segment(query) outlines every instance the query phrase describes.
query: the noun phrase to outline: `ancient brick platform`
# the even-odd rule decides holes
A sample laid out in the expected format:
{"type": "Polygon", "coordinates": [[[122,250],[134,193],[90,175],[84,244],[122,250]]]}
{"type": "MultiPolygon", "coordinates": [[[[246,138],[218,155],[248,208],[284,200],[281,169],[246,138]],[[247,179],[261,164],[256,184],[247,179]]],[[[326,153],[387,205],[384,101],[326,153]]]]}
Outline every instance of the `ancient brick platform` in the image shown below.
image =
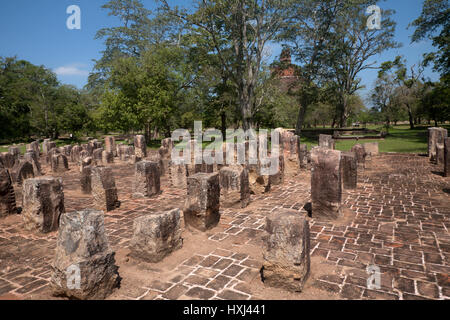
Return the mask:
{"type": "MultiPolygon", "coordinates": [[[[344,217],[332,223],[310,220],[311,232],[311,274],[302,293],[289,293],[280,289],[266,287],[261,281],[260,270],[263,262],[261,248],[265,217],[272,212],[284,208],[294,209],[306,214],[310,206],[310,173],[306,170],[294,176],[287,176],[283,185],[274,186],[270,193],[251,197],[250,206],[220,209],[222,216],[219,225],[206,233],[183,230],[183,248],[175,252],[161,262],[153,264],[141,262],[128,256],[130,240],[133,232],[133,220],[139,216],[183,207],[186,190],[171,188],[167,176],[161,178],[161,194],[149,199],[132,199],[132,184],[134,166],[118,160],[112,166],[121,207],[105,214],[105,224],[111,246],[117,252],[116,259],[122,281],[121,287],[108,299],[390,299],[450,299],[450,179],[442,177],[443,168],[430,164],[427,157],[411,155],[393,155],[384,154],[374,157],[366,163],[366,169],[358,174],[358,189],[343,191],[344,217]],[[368,274],[366,268],[370,265],[379,266],[381,273],[381,289],[367,289],[368,274]]],[[[14,215],[0,220],[0,296],[21,299],[53,299],[49,286],[50,268],[54,253],[57,233],[41,235],[24,230],[21,215],[14,215]]],[[[42,166],[46,174],[63,177],[66,212],[93,207],[92,195],[81,194],[79,168],[71,162],[69,172],[53,174],[49,166],[42,166]]],[[[21,205],[21,190],[16,186],[17,204],[21,205]]]]}

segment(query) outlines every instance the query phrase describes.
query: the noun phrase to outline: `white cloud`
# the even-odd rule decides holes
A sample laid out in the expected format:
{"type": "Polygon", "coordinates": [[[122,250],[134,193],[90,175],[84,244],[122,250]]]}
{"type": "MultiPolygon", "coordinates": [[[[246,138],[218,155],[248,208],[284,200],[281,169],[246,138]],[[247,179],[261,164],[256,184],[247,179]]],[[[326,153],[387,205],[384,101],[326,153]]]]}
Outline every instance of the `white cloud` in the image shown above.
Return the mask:
{"type": "Polygon", "coordinates": [[[89,75],[89,71],[83,70],[84,65],[75,64],[71,64],[71,65],[62,66],[57,68],[53,70],[58,76],[87,76],[89,75]]]}

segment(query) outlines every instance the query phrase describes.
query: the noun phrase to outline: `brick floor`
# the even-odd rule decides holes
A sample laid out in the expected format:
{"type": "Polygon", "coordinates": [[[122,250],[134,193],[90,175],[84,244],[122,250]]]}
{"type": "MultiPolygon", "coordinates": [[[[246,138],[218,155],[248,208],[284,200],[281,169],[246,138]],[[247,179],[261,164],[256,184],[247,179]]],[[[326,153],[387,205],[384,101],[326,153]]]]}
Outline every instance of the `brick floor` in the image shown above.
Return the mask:
{"type": "MultiPolygon", "coordinates": [[[[427,158],[413,155],[383,154],[368,162],[365,170],[359,173],[358,189],[343,192],[345,218],[336,222],[320,222],[311,217],[311,255],[332,267],[333,271],[307,280],[313,288],[320,289],[344,299],[450,299],[450,180],[438,174],[443,169],[429,163],[427,158]],[[381,269],[381,288],[369,289],[367,285],[368,274],[366,268],[373,264],[381,269]]],[[[310,201],[310,174],[305,171],[297,175],[287,176],[284,185],[274,187],[269,194],[252,196],[250,205],[244,209],[231,208],[221,209],[221,221],[218,227],[206,233],[205,242],[215,247],[207,253],[199,246],[176,263],[167,279],[161,276],[166,270],[157,269],[144,274],[146,282],[133,282],[126,285],[113,298],[120,299],[237,299],[272,298],[256,291],[255,286],[263,286],[258,275],[263,262],[260,251],[266,214],[281,208],[291,208],[307,214],[304,208],[310,201]]],[[[56,233],[41,235],[24,231],[20,215],[0,220],[0,296],[14,295],[22,299],[32,299],[36,295],[49,292],[50,267],[55,246],[56,233]]],[[[105,223],[110,243],[115,250],[128,247],[135,218],[149,213],[183,207],[186,191],[169,187],[167,177],[162,178],[163,193],[155,198],[135,200],[130,198],[134,166],[118,162],[113,167],[121,207],[105,215],[105,223]]],[[[92,198],[79,192],[79,171],[77,165],[71,164],[71,170],[63,175],[66,212],[91,207],[92,198]]],[[[16,187],[16,195],[20,200],[21,190],[16,187]]]]}

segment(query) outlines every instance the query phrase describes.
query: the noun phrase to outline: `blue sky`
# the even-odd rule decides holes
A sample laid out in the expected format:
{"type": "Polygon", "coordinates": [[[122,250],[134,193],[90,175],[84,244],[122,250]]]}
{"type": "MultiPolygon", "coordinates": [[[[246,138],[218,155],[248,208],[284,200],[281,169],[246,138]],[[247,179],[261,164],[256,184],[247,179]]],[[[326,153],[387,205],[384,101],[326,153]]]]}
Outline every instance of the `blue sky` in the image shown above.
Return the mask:
{"type": "MultiPolygon", "coordinates": [[[[72,84],[80,88],[86,84],[88,75],[94,64],[92,60],[100,58],[103,47],[103,40],[93,40],[96,33],[100,28],[118,25],[118,21],[113,17],[109,17],[106,11],[100,8],[107,0],[15,0],[13,1],[1,1],[0,6],[0,56],[16,56],[37,65],[43,65],[55,72],[62,83],[72,84]],[[81,30],[69,30],[66,26],[66,21],[69,16],[65,11],[69,5],[78,5],[81,9],[81,30]]],[[[409,23],[420,15],[423,0],[389,0],[379,2],[379,7],[393,9],[397,12],[394,17],[397,23],[396,40],[403,43],[403,47],[385,53],[375,59],[378,63],[395,58],[398,55],[404,55],[410,65],[417,63],[425,52],[432,50],[430,41],[426,41],[416,44],[411,44],[410,40],[413,30],[406,30],[409,23]]],[[[368,90],[372,87],[377,75],[377,70],[370,70],[359,74],[367,88],[361,92],[363,97],[367,96],[368,90]]],[[[439,76],[427,68],[425,75],[433,80],[437,80],[439,76]]],[[[281,53],[279,46],[272,46],[272,59],[281,53]]],[[[155,0],[143,0],[144,5],[148,8],[155,7],[155,0]]],[[[190,1],[180,1],[168,1],[174,3],[178,2],[186,6],[190,1]]]]}

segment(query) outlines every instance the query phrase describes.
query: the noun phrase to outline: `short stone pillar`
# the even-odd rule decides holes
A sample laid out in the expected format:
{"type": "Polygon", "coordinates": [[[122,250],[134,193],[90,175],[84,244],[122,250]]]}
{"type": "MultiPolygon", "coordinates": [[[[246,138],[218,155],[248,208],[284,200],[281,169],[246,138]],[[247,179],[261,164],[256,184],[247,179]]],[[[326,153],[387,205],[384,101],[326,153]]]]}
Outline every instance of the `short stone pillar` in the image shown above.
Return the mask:
{"type": "Polygon", "coordinates": [[[355,145],[351,148],[351,152],[355,153],[356,158],[358,166],[358,167],[363,168],[365,168],[365,164],[366,154],[367,156],[365,149],[363,145],[359,144],[356,145],[355,145]]]}
{"type": "Polygon", "coordinates": [[[35,176],[33,166],[31,163],[25,160],[20,160],[22,161],[17,162],[13,169],[12,170],[12,176],[13,182],[19,184],[17,185],[22,185],[25,180],[30,178],[34,178],[35,176]]]}
{"type": "Polygon", "coordinates": [[[106,151],[113,154],[113,157],[117,156],[117,151],[116,147],[115,138],[112,136],[108,136],[106,137],[105,138],[105,151],[106,151]]]}
{"type": "Polygon", "coordinates": [[[311,173],[311,186],[312,212],[313,218],[321,220],[338,219],[342,214],[341,208],[342,190],[341,165],[341,153],[342,152],[320,147],[312,148],[311,155],[312,168],[311,173]]]}
{"type": "Polygon", "coordinates": [[[95,163],[98,164],[102,164],[102,160],[103,160],[102,156],[103,150],[104,152],[103,148],[100,148],[93,150],[92,157],[95,163]]]}
{"type": "Polygon", "coordinates": [[[341,161],[342,179],[343,189],[347,189],[349,190],[357,188],[357,171],[358,167],[355,153],[351,152],[341,152],[341,161]]]}
{"type": "Polygon", "coordinates": [[[129,256],[145,261],[155,263],[162,261],[167,256],[173,252],[181,248],[183,243],[181,225],[181,210],[177,209],[166,212],[142,216],[134,220],[134,234],[131,240],[130,247],[131,252],[129,256]]]}
{"type": "Polygon", "coordinates": [[[18,162],[20,158],[21,153],[19,148],[17,147],[10,147],[9,149],[9,153],[13,156],[16,162],[18,162]]]}
{"type": "Polygon", "coordinates": [[[319,137],[319,146],[334,150],[335,148],[335,142],[333,138],[333,136],[329,135],[320,134],[319,137]]]}
{"type": "Polygon", "coordinates": [[[110,211],[120,207],[120,203],[118,200],[117,187],[116,189],[115,181],[112,170],[110,167],[97,166],[92,169],[91,177],[92,193],[94,200],[94,208],[100,210],[106,211],[110,211]]]}
{"type": "Polygon", "coordinates": [[[56,244],[55,255],[52,265],[52,274],[50,284],[52,292],[54,296],[64,296],[72,299],[87,300],[95,300],[104,299],[110,295],[119,285],[121,279],[118,273],[118,268],[115,264],[115,252],[110,248],[105,230],[103,212],[88,209],[83,211],[66,213],[61,218],[60,227],[56,244]]]}
{"type": "Polygon", "coordinates": [[[50,141],[51,143],[51,139],[44,139],[42,146],[42,150],[44,155],[46,155],[51,148],[49,146],[50,141]]]}
{"type": "Polygon", "coordinates": [[[73,149],[73,146],[71,145],[67,145],[62,148],[64,148],[64,152],[63,153],[66,157],[70,158],[72,149],[73,149]]]}
{"type": "Polygon", "coordinates": [[[445,161],[445,148],[444,144],[437,144],[436,147],[436,164],[439,165],[443,165],[445,161]]]}
{"type": "Polygon", "coordinates": [[[247,169],[237,165],[237,166],[228,167],[224,167],[220,170],[219,174],[220,178],[220,184],[221,194],[223,197],[223,201],[220,202],[226,207],[231,207],[238,203],[239,203],[241,208],[247,207],[250,202],[250,195],[249,174],[247,169]]]}
{"type": "Polygon", "coordinates": [[[450,177],[450,138],[446,138],[444,144],[444,177],[450,177]]]}
{"type": "Polygon", "coordinates": [[[437,145],[444,145],[444,140],[448,137],[448,133],[446,129],[437,127],[431,127],[433,128],[428,128],[428,155],[430,160],[434,162],[435,160],[436,162],[436,149],[437,145]]]}
{"type": "Polygon", "coordinates": [[[91,194],[92,192],[92,186],[91,182],[92,168],[91,166],[86,166],[82,168],[80,180],[81,190],[83,194],[91,194]]]}
{"type": "Polygon", "coordinates": [[[198,173],[187,178],[187,196],[184,213],[185,225],[188,227],[192,227],[201,231],[205,231],[213,228],[220,222],[220,215],[219,211],[220,207],[220,190],[219,173],[213,173],[209,174],[203,173],[198,173]]]}
{"type": "Polygon", "coordinates": [[[80,160],[80,155],[83,150],[81,146],[77,145],[75,145],[74,147],[73,145],[70,156],[70,161],[76,163],[78,163],[80,160]]]}
{"type": "Polygon", "coordinates": [[[52,159],[54,155],[59,154],[60,154],[60,152],[58,148],[53,148],[47,152],[45,156],[46,163],[51,167],[52,163],[52,159]]]}
{"type": "Polygon", "coordinates": [[[285,159],[284,155],[279,155],[278,160],[278,162],[275,156],[270,158],[272,168],[275,168],[274,173],[270,175],[269,176],[270,184],[273,185],[281,185],[284,183],[285,171],[285,159]]]}
{"type": "Polygon", "coordinates": [[[146,157],[147,157],[147,147],[146,143],[145,136],[141,135],[136,135],[134,138],[135,155],[140,158],[143,159],[146,157]]]}
{"type": "Polygon", "coordinates": [[[134,149],[132,146],[124,145],[119,145],[118,157],[119,157],[121,161],[129,161],[131,156],[134,154],[134,149]]]}
{"type": "Polygon", "coordinates": [[[104,150],[102,153],[102,160],[101,160],[103,164],[110,164],[114,163],[114,153],[104,150]]]}
{"type": "Polygon", "coordinates": [[[270,158],[268,159],[258,161],[258,164],[254,165],[248,165],[249,175],[249,180],[251,192],[257,195],[260,195],[269,192],[271,188],[271,180],[269,174],[263,170],[269,166],[270,166],[270,158]]]}
{"type": "Polygon", "coordinates": [[[81,173],[85,167],[89,166],[94,165],[94,161],[93,161],[92,157],[88,157],[90,156],[86,157],[79,161],[81,162],[79,164],[80,170],[81,173]]]}
{"type": "Polygon", "coordinates": [[[171,161],[169,167],[170,181],[172,186],[176,188],[180,188],[183,189],[187,188],[188,166],[183,162],[179,164],[177,164],[171,161]]]}
{"type": "Polygon", "coordinates": [[[15,193],[12,180],[9,171],[4,167],[0,163],[0,218],[5,217],[12,214],[16,214],[17,212],[15,193]]]}
{"type": "Polygon", "coordinates": [[[299,144],[298,151],[298,156],[299,166],[301,169],[305,169],[307,168],[308,160],[308,148],[307,144],[299,144]]]}
{"type": "Polygon", "coordinates": [[[36,230],[43,233],[46,233],[58,230],[59,216],[65,212],[63,186],[61,178],[45,177],[39,177],[41,178],[26,179],[23,185],[23,209],[22,213],[25,224],[25,228],[28,230],[36,230]]]}
{"type": "Polygon", "coordinates": [[[39,159],[40,153],[40,145],[39,141],[35,141],[31,143],[26,146],[27,151],[29,150],[33,150],[36,154],[39,159]]]}
{"type": "Polygon", "coordinates": [[[379,154],[379,146],[378,142],[371,142],[369,143],[364,143],[363,146],[366,154],[366,158],[368,156],[370,157],[375,156],[379,154]]]}
{"type": "Polygon", "coordinates": [[[14,166],[16,162],[14,156],[8,152],[3,152],[1,153],[0,154],[0,164],[1,162],[3,166],[8,169],[12,169],[14,166]]]}
{"type": "Polygon", "coordinates": [[[68,161],[67,157],[64,155],[60,153],[52,156],[51,164],[52,172],[57,173],[61,173],[65,172],[69,170],[68,161]]]}
{"type": "Polygon", "coordinates": [[[308,220],[297,211],[286,209],[282,209],[267,216],[265,229],[266,233],[264,237],[262,278],[265,285],[284,289],[293,292],[301,292],[310,272],[310,233],[308,220]]]}
{"type": "Polygon", "coordinates": [[[133,185],[133,198],[142,198],[151,197],[157,195],[161,193],[160,186],[160,174],[157,162],[145,161],[141,161],[135,164],[135,177],[133,185]]]}
{"type": "Polygon", "coordinates": [[[33,167],[34,174],[37,176],[41,175],[42,173],[40,164],[39,159],[35,151],[31,149],[29,151],[28,149],[24,156],[24,160],[31,163],[33,167]]]}

